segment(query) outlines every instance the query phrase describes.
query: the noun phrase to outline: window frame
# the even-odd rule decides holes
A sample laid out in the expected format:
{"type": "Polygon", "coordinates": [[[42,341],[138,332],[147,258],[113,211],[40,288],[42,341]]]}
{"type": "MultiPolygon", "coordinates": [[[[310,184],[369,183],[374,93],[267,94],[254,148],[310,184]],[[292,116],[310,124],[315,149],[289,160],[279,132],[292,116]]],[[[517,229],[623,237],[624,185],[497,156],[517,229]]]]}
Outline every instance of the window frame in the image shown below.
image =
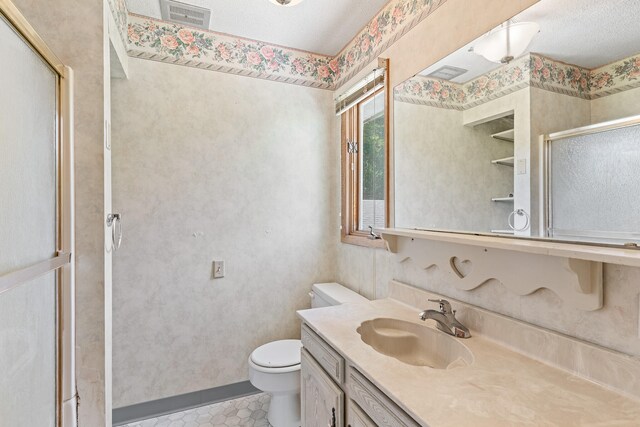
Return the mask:
{"type": "Polygon", "coordinates": [[[358,154],[362,153],[362,142],[360,136],[360,106],[379,94],[384,92],[384,153],[385,157],[384,168],[385,222],[384,227],[388,227],[390,222],[390,138],[390,130],[389,121],[390,113],[389,104],[390,94],[388,88],[388,76],[385,75],[384,86],[369,95],[341,114],[341,242],[361,246],[375,248],[386,248],[385,243],[381,238],[372,239],[368,231],[358,230],[360,215],[359,199],[362,186],[360,180],[360,158],[358,154]],[[355,154],[349,152],[348,146],[350,141],[357,141],[358,150],[355,154]]]}

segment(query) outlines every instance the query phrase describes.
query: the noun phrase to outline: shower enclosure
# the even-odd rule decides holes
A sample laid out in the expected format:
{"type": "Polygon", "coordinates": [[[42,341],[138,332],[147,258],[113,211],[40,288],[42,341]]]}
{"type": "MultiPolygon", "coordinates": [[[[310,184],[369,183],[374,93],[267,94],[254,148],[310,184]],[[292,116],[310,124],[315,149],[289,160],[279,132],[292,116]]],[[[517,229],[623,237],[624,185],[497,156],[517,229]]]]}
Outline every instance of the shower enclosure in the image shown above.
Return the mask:
{"type": "Polygon", "coordinates": [[[640,116],[634,116],[554,133],[545,138],[543,157],[545,164],[543,210],[545,216],[544,227],[540,235],[566,240],[594,242],[610,244],[621,244],[633,247],[640,245],[640,217],[638,208],[640,201],[638,165],[640,161],[640,116]]]}
{"type": "Polygon", "coordinates": [[[0,0],[0,425],[13,426],[72,427],[76,425],[76,398],[74,368],[74,305],[72,131],[71,86],[72,73],[50,50],[11,2],[0,0]]]}

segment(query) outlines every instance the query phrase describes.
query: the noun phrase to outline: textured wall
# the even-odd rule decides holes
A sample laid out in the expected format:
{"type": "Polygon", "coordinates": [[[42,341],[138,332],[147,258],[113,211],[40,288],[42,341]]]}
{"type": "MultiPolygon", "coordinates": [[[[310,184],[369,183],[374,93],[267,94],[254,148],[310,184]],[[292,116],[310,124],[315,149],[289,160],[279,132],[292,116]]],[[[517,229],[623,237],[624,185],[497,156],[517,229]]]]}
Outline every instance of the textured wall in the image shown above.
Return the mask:
{"type": "Polygon", "coordinates": [[[104,317],[104,307],[103,214],[103,50],[102,17],[103,5],[101,1],[52,0],[47,2],[39,0],[13,0],[30,23],[62,61],[74,69],[75,83],[74,117],[75,123],[75,151],[76,289],[76,364],[78,391],[80,398],[79,420],[81,426],[100,426],[105,424],[104,379],[104,354],[105,350],[104,317]]]}
{"type": "Polygon", "coordinates": [[[396,226],[401,227],[420,227],[488,232],[492,229],[507,229],[507,217],[513,209],[513,203],[497,203],[490,200],[494,197],[504,197],[513,192],[513,168],[492,164],[491,160],[513,156],[514,144],[491,138],[491,134],[509,128],[503,124],[496,122],[475,126],[464,126],[462,111],[426,106],[403,102],[395,102],[395,138],[394,142],[395,170],[395,204],[396,226]]]}
{"type": "Polygon", "coordinates": [[[597,99],[591,101],[591,122],[596,123],[640,114],[640,87],[597,99]]]}
{"type": "Polygon", "coordinates": [[[114,207],[124,214],[125,240],[114,260],[114,301],[113,326],[114,408],[246,380],[248,356],[255,347],[269,341],[300,336],[294,310],[309,306],[308,292],[312,283],[334,279],[332,230],[337,220],[326,214],[331,209],[337,212],[330,183],[337,182],[331,156],[332,92],[131,58],[129,81],[112,81],[114,207]],[[226,278],[211,281],[211,261],[226,260],[226,278]]]}

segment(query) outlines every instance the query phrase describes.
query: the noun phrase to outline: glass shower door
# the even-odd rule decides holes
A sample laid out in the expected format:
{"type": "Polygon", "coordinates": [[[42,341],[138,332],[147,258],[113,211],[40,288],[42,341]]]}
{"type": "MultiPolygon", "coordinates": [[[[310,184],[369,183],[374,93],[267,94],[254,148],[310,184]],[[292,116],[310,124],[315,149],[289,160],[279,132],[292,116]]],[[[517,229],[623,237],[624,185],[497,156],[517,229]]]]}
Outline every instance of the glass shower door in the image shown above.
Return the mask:
{"type": "Polygon", "coordinates": [[[64,209],[61,194],[68,191],[70,184],[61,174],[62,148],[62,125],[60,72],[42,52],[46,47],[10,3],[2,2],[0,6],[0,132],[0,426],[31,426],[54,427],[61,425],[62,391],[62,354],[61,313],[68,312],[70,281],[70,254],[64,250],[69,235],[65,225],[68,209],[64,209]]]}

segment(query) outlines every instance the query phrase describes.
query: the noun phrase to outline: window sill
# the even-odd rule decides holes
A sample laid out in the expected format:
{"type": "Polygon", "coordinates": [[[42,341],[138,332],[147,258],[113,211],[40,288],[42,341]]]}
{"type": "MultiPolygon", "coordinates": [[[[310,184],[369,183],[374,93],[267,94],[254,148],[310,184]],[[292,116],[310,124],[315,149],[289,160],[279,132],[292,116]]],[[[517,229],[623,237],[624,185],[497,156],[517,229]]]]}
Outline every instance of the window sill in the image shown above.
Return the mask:
{"type": "Polygon", "coordinates": [[[347,235],[343,234],[341,237],[341,242],[347,244],[365,247],[373,248],[386,249],[386,245],[384,239],[371,239],[366,235],[359,235],[355,234],[347,235]]]}

